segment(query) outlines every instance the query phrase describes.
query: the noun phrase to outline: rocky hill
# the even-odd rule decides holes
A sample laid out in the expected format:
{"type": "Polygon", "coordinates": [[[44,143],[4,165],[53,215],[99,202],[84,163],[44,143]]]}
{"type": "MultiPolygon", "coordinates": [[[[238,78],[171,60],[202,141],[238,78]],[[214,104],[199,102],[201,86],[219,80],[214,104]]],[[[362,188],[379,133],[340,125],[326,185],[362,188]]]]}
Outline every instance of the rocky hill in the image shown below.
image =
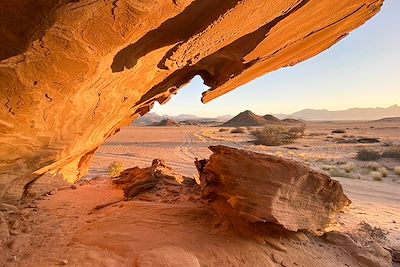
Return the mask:
{"type": "Polygon", "coordinates": [[[163,119],[162,121],[158,122],[152,124],[151,126],[178,126],[178,123],[172,120],[168,119],[163,119]]]}

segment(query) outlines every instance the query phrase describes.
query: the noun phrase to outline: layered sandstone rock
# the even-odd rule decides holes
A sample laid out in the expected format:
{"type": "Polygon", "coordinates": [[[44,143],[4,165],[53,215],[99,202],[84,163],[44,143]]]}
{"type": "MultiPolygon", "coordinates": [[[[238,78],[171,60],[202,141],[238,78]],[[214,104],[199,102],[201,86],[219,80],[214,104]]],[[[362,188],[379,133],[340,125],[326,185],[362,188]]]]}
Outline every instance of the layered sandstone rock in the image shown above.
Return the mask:
{"type": "Polygon", "coordinates": [[[251,222],[271,222],[281,225],[288,230],[295,231],[300,229],[315,230],[321,230],[325,228],[333,221],[335,214],[350,203],[340,184],[323,174],[312,170],[307,166],[288,159],[222,146],[210,146],[213,153],[208,160],[199,161],[195,164],[199,170],[201,184],[203,188],[203,194],[206,198],[210,199],[217,211],[228,214],[232,212],[235,216],[239,216],[251,222]]]}
{"type": "Polygon", "coordinates": [[[35,180],[45,173],[61,173],[68,181],[74,181],[84,174],[91,157],[99,145],[122,126],[150,110],[155,101],[164,103],[196,75],[200,75],[210,88],[203,96],[202,101],[207,102],[265,73],[306,60],[333,45],[378,12],[384,0],[291,0],[281,1],[237,0],[220,1],[210,0],[119,0],[111,1],[73,0],[15,0],[0,2],[0,101],[0,199],[8,201],[17,200],[35,180]]]}
{"type": "Polygon", "coordinates": [[[150,167],[144,168],[137,167],[124,170],[113,182],[116,186],[124,191],[124,195],[126,199],[135,199],[147,201],[167,203],[177,203],[181,202],[185,203],[190,202],[195,202],[201,197],[200,188],[193,179],[184,176],[174,171],[171,167],[167,166],[163,160],[155,159],[150,167]]]}

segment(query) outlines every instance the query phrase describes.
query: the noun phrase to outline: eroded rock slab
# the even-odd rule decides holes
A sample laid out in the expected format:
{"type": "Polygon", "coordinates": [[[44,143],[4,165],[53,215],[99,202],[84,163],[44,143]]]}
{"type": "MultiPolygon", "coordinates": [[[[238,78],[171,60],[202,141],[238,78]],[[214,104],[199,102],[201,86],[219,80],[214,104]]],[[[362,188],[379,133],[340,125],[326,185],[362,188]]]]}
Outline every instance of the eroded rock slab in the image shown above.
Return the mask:
{"type": "Polygon", "coordinates": [[[196,202],[200,197],[200,187],[196,184],[195,180],[184,176],[174,171],[171,167],[167,166],[163,160],[155,159],[150,167],[142,168],[137,167],[124,170],[113,182],[116,186],[124,191],[124,195],[126,199],[136,199],[145,201],[169,203],[190,202],[196,202]]]}
{"type": "Polygon", "coordinates": [[[141,114],[148,112],[156,101],[163,104],[184,85],[198,74],[211,89],[203,94],[202,101],[207,102],[266,73],[303,61],[327,49],[372,17],[380,10],[383,0],[289,0],[285,1],[233,0],[220,1],[210,0],[156,0],[152,1],[132,0],[100,1],[82,0],[0,1],[0,141],[0,199],[7,201],[17,201],[29,185],[45,173],[62,174],[66,180],[73,182],[85,174],[91,157],[97,148],[106,139],[141,114]]]}
{"type": "Polygon", "coordinates": [[[200,174],[200,179],[203,190],[203,195],[210,200],[218,211],[224,213],[233,211],[233,213],[251,222],[271,222],[281,225],[288,230],[295,231],[300,229],[315,230],[321,230],[325,228],[332,222],[335,214],[351,202],[344,193],[342,187],[338,182],[323,174],[312,170],[306,165],[290,160],[274,156],[256,153],[244,150],[231,148],[223,146],[211,146],[210,148],[213,152],[209,159],[195,162],[200,174]]]}
{"type": "Polygon", "coordinates": [[[350,234],[333,231],[325,235],[326,240],[331,243],[341,247],[356,259],[359,261],[362,266],[375,267],[388,267],[392,266],[392,258],[389,252],[381,246],[370,236],[366,236],[358,237],[350,234]]]}

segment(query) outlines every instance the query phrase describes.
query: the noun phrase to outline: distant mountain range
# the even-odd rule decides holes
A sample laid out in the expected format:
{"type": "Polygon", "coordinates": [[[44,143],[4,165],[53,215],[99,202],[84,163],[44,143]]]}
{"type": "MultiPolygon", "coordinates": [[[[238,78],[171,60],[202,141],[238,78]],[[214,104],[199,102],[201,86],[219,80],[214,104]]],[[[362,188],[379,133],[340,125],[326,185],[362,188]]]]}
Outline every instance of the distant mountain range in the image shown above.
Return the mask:
{"type": "MultiPolygon", "coordinates": [[[[400,105],[394,105],[386,108],[353,108],[342,110],[331,111],[324,109],[306,109],[290,114],[276,114],[261,116],[259,116],[249,111],[242,112],[247,121],[253,121],[251,124],[259,125],[264,123],[263,120],[287,119],[286,122],[291,122],[288,119],[315,121],[356,120],[365,121],[385,119],[393,122],[392,116],[397,121],[400,116],[400,105]]],[[[177,116],[159,115],[157,113],[151,112],[137,119],[133,124],[136,125],[150,125],[161,121],[167,119],[183,124],[195,125],[198,124],[212,124],[225,123],[235,116],[229,115],[220,116],[213,118],[208,118],[187,114],[182,114],[177,116]]]]}
{"type": "Polygon", "coordinates": [[[166,119],[183,124],[187,124],[191,125],[196,124],[219,123],[225,122],[234,116],[228,115],[220,116],[213,118],[201,117],[194,115],[186,114],[182,114],[175,116],[165,115],[159,115],[153,112],[150,112],[139,118],[133,122],[133,125],[154,125],[166,119]]]}
{"type": "Polygon", "coordinates": [[[306,109],[290,114],[273,114],[279,118],[292,118],[306,120],[321,120],[325,121],[327,120],[331,121],[338,120],[376,120],[384,118],[393,117],[400,117],[400,106],[395,105],[385,108],[379,108],[381,107],[373,108],[353,108],[342,110],[331,111],[323,109],[306,109]]]}

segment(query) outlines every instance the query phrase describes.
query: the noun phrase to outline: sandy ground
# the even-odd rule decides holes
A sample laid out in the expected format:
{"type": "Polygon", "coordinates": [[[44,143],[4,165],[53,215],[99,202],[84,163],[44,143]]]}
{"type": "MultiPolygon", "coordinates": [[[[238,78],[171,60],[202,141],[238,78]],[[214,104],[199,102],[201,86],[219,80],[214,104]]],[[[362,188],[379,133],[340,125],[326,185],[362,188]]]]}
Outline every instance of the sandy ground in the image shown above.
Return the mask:
{"type": "Polygon", "coordinates": [[[154,158],[164,159],[167,163],[178,171],[190,177],[197,173],[193,162],[195,157],[200,158],[208,158],[211,152],[206,148],[210,145],[221,144],[234,147],[243,148],[262,153],[267,153],[290,158],[306,163],[313,168],[329,174],[329,171],[324,170],[327,166],[339,169],[344,165],[351,163],[357,167],[349,174],[351,178],[333,177],[334,179],[339,180],[353,203],[339,219],[339,225],[349,225],[354,229],[362,220],[388,232],[388,242],[400,247],[400,177],[392,170],[396,166],[400,166],[400,160],[381,159],[376,162],[385,167],[390,173],[380,181],[375,181],[368,173],[367,162],[357,161],[355,157],[357,150],[361,148],[373,148],[379,150],[385,149],[387,145],[400,145],[400,125],[389,123],[384,124],[357,122],[315,122],[307,124],[305,137],[297,140],[293,144],[276,147],[269,147],[251,144],[252,137],[249,133],[249,129],[244,128],[247,133],[230,133],[231,128],[225,128],[229,131],[219,132],[220,128],[212,127],[183,126],[179,127],[130,127],[122,129],[119,133],[109,139],[96,153],[88,177],[94,177],[100,175],[107,175],[109,164],[115,161],[122,161],[126,167],[148,167],[154,158]],[[372,144],[339,144],[335,141],[344,136],[379,138],[380,143],[372,144]],[[333,134],[332,130],[342,129],[346,132],[342,134],[333,134]]]}
{"type": "Polygon", "coordinates": [[[272,266],[327,266],[331,267],[344,266],[364,267],[341,247],[333,246],[321,238],[301,232],[295,233],[279,230],[276,226],[265,224],[255,234],[240,232],[229,223],[216,215],[210,207],[194,204],[169,204],[139,201],[124,201],[120,190],[115,189],[108,179],[80,185],[75,189],[66,188],[37,202],[20,209],[30,222],[30,230],[12,237],[7,245],[7,249],[0,251],[0,266],[139,266],[179,266],[183,267],[198,266],[272,266]],[[114,203],[103,208],[96,209],[100,204],[114,203]]]}
{"type": "MultiPolygon", "coordinates": [[[[83,181],[75,187],[65,186],[50,194],[19,206],[19,212],[8,212],[11,217],[21,221],[22,225],[16,225],[6,246],[0,253],[0,266],[169,266],[160,264],[169,262],[174,266],[247,266],[368,266],[355,260],[354,253],[363,259],[366,247],[359,251],[330,244],[322,238],[300,232],[296,234],[282,232],[271,225],[267,225],[257,233],[239,232],[231,224],[217,216],[209,207],[191,203],[181,205],[140,201],[123,201],[122,192],[111,185],[110,178],[83,181]]],[[[400,144],[399,127],[391,125],[387,126],[355,124],[324,123],[308,125],[305,137],[288,146],[270,148],[252,145],[249,133],[233,134],[228,131],[220,132],[218,128],[206,127],[131,127],[123,129],[97,151],[87,178],[106,177],[108,165],[114,161],[122,161],[127,168],[136,166],[148,167],[154,158],[162,158],[172,167],[190,177],[196,173],[193,161],[195,157],[202,158],[209,156],[208,145],[221,144],[288,157],[302,161],[314,168],[325,171],[327,165],[338,167],[352,161],[356,166],[352,178],[335,177],[342,185],[353,203],[337,216],[337,222],[330,229],[348,233],[363,233],[359,227],[363,221],[383,232],[379,243],[386,248],[400,247],[400,185],[392,167],[400,163],[395,161],[378,161],[388,169],[390,174],[381,181],[375,181],[364,171],[366,162],[359,162],[353,159],[357,149],[364,146],[383,148],[382,143],[390,142],[394,144],[400,144]],[[356,144],[337,144],[330,138],[332,129],[344,128],[348,135],[358,135],[381,138],[381,143],[364,145],[356,144]]],[[[367,238],[362,240],[367,246],[375,243],[367,238]]],[[[373,245],[367,252],[380,254],[373,245]]]]}

